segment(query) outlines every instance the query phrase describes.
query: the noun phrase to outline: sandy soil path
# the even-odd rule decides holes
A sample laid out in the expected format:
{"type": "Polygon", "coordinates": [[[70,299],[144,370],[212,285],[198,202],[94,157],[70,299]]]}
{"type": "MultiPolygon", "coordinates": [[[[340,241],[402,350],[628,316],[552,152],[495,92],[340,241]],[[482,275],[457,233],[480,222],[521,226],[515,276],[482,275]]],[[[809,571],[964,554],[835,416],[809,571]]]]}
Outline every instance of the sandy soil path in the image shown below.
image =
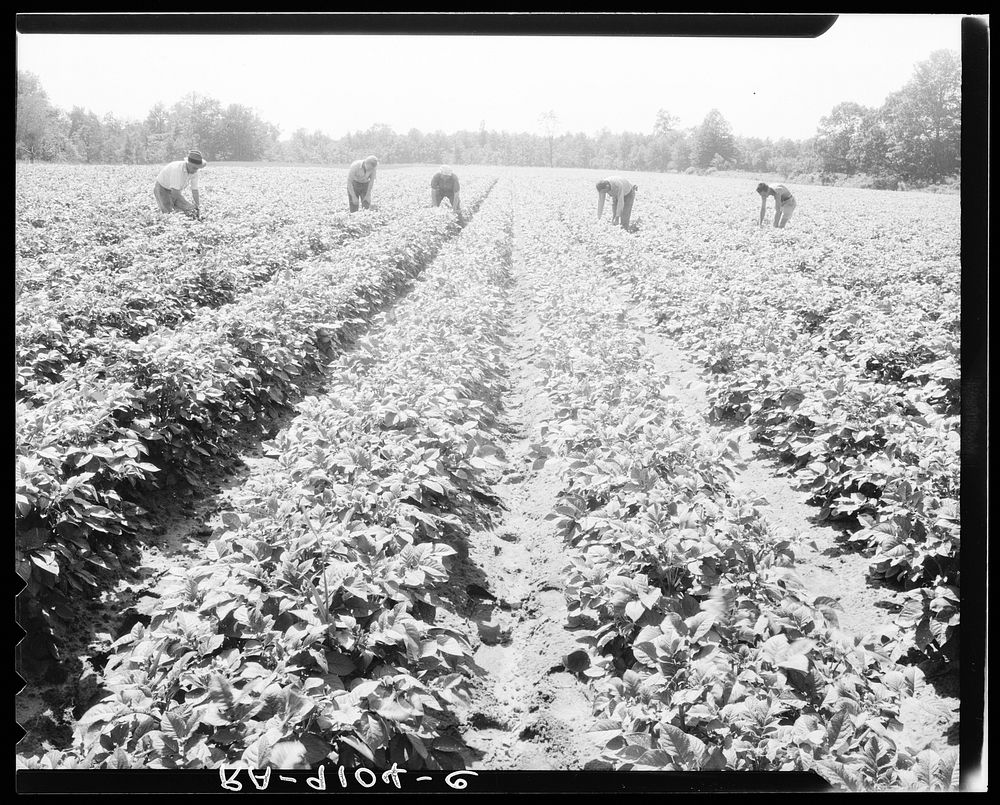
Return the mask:
{"type": "Polygon", "coordinates": [[[563,669],[563,658],[579,647],[566,625],[566,606],[561,586],[563,555],[561,541],[546,517],[554,504],[560,486],[554,470],[546,467],[531,469],[530,443],[539,441],[538,431],[550,412],[547,398],[539,391],[538,372],[532,361],[540,323],[532,308],[533,286],[518,253],[523,244],[515,238],[512,269],[516,283],[512,292],[518,300],[511,324],[510,383],[504,409],[510,441],[503,447],[509,464],[494,488],[504,513],[496,527],[471,534],[468,555],[455,570],[456,582],[468,585],[474,571],[480,573],[480,583],[469,586],[468,631],[478,642],[474,659],[484,670],[468,710],[461,715],[460,730],[472,750],[469,767],[497,770],[528,769],[582,769],[600,750],[588,733],[592,710],[584,684],[563,669]]]}

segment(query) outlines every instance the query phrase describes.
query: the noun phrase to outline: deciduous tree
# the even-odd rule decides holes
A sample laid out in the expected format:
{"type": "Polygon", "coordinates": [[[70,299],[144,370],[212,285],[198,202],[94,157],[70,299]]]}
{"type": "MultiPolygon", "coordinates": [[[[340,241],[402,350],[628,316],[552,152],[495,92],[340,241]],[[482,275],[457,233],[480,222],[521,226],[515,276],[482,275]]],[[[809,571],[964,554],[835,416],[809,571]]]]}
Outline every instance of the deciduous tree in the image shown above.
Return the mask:
{"type": "Polygon", "coordinates": [[[709,167],[717,154],[727,161],[735,159],[736,155],[735,140],[730,125],[718,109],[712,109],[706,116],[701,125],[695,130],[694,145],[694,161],[697,166],[703,168],[709,167]]]}
{"type": "Polygon", "coordinates": [[[912,79],[899,91],[889,96],[884,107],[889,162],[901,176],[924,181],[937,181],[958,171],[960,162],[961,112],[961,65],[957,52],[940,49],[916,66],[912,79]]]}
{"type": "Polygon", "coordinates": [[[853,102],[843,102],[834,107],[830,114],[821,118],[817,132],[816,149],[822,161],[822,166],[825,171],[831,172],[852,174],[856,172],[857,167],[853,162],[851,156],[853,143],[859,134],[869,110],[860,104],[853,102]]]}

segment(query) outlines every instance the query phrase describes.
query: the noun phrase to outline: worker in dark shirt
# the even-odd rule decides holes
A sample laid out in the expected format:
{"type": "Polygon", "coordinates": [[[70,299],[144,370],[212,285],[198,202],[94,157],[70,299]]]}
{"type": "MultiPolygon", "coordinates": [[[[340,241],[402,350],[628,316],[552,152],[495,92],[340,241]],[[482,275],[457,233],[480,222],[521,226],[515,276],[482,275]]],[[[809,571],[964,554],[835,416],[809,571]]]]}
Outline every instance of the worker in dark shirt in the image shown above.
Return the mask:
{"type": "Polygon", "coordinates": [[[439,206],[443,198],[448,198],[453,209],[457,212],[461,212],[460,199],[460,185],[459,180],[450,167],[443,164],[431,179],[431,200],[432,206],[439,206]]]}
{"type": "Polygon", "coordinates": [[[775,200],[775,214],[773,225],[778,228],[784,228],[790,219],[796,206],[796,201],[790,191],[783,185],[778,185],[773,188],[761,181],[757,187],[756,191],[761,197],[762,201],[760,211],[759,226],[763,224],[768,196],[773,196],[775,200]]]}

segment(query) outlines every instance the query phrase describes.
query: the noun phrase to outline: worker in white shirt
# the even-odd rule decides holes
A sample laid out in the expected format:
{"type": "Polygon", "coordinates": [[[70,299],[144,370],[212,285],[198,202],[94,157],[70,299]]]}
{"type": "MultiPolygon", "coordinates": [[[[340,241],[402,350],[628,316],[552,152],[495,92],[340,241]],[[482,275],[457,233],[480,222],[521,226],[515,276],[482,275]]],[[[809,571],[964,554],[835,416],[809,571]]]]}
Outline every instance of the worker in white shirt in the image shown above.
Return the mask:
{"type": "Polygon", "coordinates": [[[154,196],[161,212],[168,213],[179,210],[194,218],[200,216],[200,202],[197,172],[208,164],[199,150],[190,150],[186,159],[172,162],[163,167],[157,177],[154,187],[154,196]],[[184,197],[182,191],[190,184],[193,204],[184,197]]]}
{"type": "Polygon", "coordinates": [[[612,224],[621,223],[622,228],[628,228],[637,187],[626,179],[616,176],[609,176],[596,184],[599,195],[598,202],[598,219],[602,216],[606,196],[610,196],[612,201],[612,224]]]}
{"type": "Polygon", "coordinates": [[[360,208],[369,209],[371,192],[376,176],[378,161],[376,156],[369,156],[364,159],[353,162],[349,169],[347,179],[347,188],[350,212],[355,212],[360,208]]]}

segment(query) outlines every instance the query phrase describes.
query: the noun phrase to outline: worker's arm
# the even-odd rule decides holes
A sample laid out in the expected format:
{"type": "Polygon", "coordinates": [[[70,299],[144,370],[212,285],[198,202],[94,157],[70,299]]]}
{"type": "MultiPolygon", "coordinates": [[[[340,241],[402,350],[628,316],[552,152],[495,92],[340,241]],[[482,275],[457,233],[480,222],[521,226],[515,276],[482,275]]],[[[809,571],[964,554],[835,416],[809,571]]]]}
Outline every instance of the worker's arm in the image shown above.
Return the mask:
{"type": "Polygon", "coordinates": [[[368,182],[366,191],[364,197],[366,201],[370,201],[371,192],[376,178],[377,167],[376,169],[373,169],[368,182]]]}
{"type": "Polygon", "coordinates": [[[457,188],[454,192],[454,208],[457,212],[461,210],[460,196],[460,192],[457,188]]]}
{"type": "Polygon", "coordinates": [[[200,207],[200,199],[199,190],[196,188],[192,188],[192,196],[195,207],[198,208],[200,207]]]}
{"type": "Polygon", "coordinates": [[[767,196],[763,194],[762,201],[760,211],[759,222],[758,226],[762,225],[764,219],[766,208],[767,196]]]}
{"type": "Polygon", "coordinates": [[[603,210],[605,202],[606,190],[599,190],[598,209],[598,220],[602,217],[603,210]]]}

